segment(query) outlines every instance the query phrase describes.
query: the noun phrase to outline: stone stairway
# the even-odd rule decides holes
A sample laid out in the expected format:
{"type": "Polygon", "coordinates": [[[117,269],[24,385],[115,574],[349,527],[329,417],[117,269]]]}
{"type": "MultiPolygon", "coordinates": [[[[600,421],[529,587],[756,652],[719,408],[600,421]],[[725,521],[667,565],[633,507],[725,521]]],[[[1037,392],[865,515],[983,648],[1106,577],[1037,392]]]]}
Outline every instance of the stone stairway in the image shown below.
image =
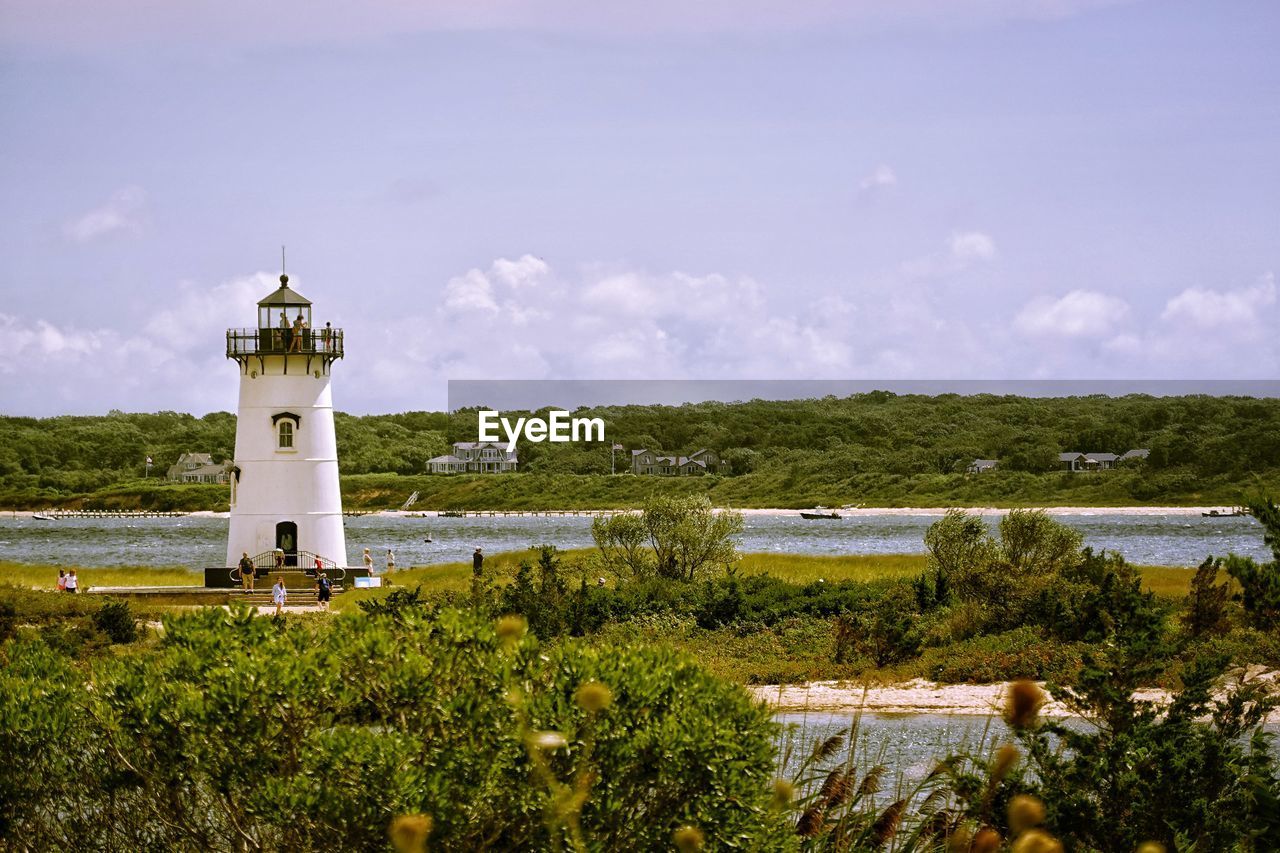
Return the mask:
{"type": "MultiPolygon", "coordinates": [[[[271,585],[257,586],[253,591],[231,590],[231,602],[242,601],[254,607],[273,606],[271,585]]],[[[288,587],[287,591],[286,606],[314,606],[318,605],[317,592],[313,589],[300,589],[296,587],[288,587]]],[[[335,585],[331,591],[335,598],[343,592],[342,587],[335,585]]]]}

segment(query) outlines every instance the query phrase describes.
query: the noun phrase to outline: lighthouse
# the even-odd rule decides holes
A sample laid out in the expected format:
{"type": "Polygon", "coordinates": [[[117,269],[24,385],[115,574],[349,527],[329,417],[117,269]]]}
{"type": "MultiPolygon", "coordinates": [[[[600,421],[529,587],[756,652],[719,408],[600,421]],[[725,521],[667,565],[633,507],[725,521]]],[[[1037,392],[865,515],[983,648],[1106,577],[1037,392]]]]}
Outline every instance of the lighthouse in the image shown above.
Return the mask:
{"type": "MultiPolygon", "coordinates": [[[[225,354],[239,365],[240,378],[235,447],[230,487],[230,517],[226,565],[234,568],[246,551],[260,569],[313,570],[317,564],[342,576],[347,565],[331,387],[331,366],[344,355],[343,331],[313,323],[312,303],[289,286],[288,275],[280,275],[280,287],[259,302],[255,327],[227,330],[225,354]]],[[[226,582],[239,581],[233,570],[226,582]]]]}

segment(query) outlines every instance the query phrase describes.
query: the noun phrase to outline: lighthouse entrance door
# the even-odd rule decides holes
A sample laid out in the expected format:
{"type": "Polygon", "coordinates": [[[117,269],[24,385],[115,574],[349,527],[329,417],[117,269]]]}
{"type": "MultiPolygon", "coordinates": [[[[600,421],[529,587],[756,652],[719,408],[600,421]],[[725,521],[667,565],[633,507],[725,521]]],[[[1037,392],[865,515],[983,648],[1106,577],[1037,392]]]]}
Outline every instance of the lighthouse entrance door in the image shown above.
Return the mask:
{"type": "Polygon", "coordinates": [[[284,552],[286,566],[297,567],[297,523],[290,521],[283,521],[276,524],[276,548],[284,552]]]}

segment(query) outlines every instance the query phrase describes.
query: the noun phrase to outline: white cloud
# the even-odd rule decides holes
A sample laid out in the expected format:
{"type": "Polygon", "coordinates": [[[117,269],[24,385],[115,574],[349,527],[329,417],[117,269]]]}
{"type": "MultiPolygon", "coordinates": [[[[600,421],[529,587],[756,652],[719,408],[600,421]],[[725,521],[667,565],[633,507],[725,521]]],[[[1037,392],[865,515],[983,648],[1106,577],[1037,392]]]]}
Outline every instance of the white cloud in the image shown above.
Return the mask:
{"type": "Polygon", "coordinates": [[[952,258],[961,263],[966,264],[970,262],[992,260],[996,255],[996,248],[993,239],[988,235],[981,232],[974,231],[956,233],[952,235],[948,242],[948,247],[952,258]]]}
{"type": "Polygon", "coordinates": [[[869,193],[882,188],[893,187],[897,182],[897,176],[893,169],[885,164],[881,164],[874,170],[860,181],[858,188],[860,193],[869,193]]]}
{"type": "MultiPolygon", "coordinates": [[[[161,309],[146,322],[144,328],[149,337],[175,351],[207,350],[209,340],[216,340],[226,329],[252,327],[256,322],[256,302],[279,287],[278,279],[271,274],[261,272],[223,282],[211,288],[203,289],[191,281],[178,284],[176,295],[167,307],[161,309]]],[[[291,277],[291,286],[297,287],[301,282],[295,277],[291,277]]]]}
{"type": "Polygon", "coordinates": [[[105,203],[64,224],[64,233],[69,239],[81,243],[120,233],[136,234],[141,232],[143,225],[142,218],[146,201],[146,194],[140,187],[130,186],[118,191],[105,203]]]}
{"type": "Polygon", "coordinates": [[[70,324],[56,325],[40,318],[34,321],[10,315],[0,315],[0,333],[6,342],[8,356],[0,367],[0,396],[7,412],[29,412],[37,414],[101,413],[113,408],[140,411],[164,409],[202,412],[234,408],[236,373],[227,367],[221,345],[221,332],[198,342],[205,348],[189,355],[176,351],[151,333],[126,334],[111,328],[85,328],[70,324]]]}
{"type": "Polygon", "coordinates": [[[1276,285],[1273,273],[1268,273],[1252,286],[1234,290],[1221,291],[1209,289],[1191,288],[1186,289],[1168,301],[1161,315],[1162,321],[1203,329],[1211,329],[1238,326],[1253,326],[1257,324],[1263,311],[1276,304],[1276,285]]]}
{"type": "Polygon", "coordinates": [[[499,311],[493,296],[493,287],[488,277],[478,269],[472,269],[463,275],[451,279],[447,284],[445,290],[445,308],[452,312],[482,311],[491,312],[499,311]]]}
{"type": "MultiPolygon", "coordinates": [[[[1165,315],[1138,316],[1122,298],[1082,289],[1006,308],[997,301],[978,303],[899,273],[874,282],[852,281],[838,291],[811,291],[779,281],[770,295],[750,277],[680,272],[655,273],[617,265],[565,275],[544,261],[533,264],[503,258],[433,285],[424,281],[424,309],[392,316],[370,311],[359,292],[307,293],[346,335],[346,356],[335,370],[334,401],[341,410],[374,412],[443,407],[447,379],[637,378],[780,379],[842,378],[1269,377],[1280,372],[1274,335],[1265,334],[1276,310],[1275,283],[1269,276],[1251,287],[1175,295],[1165,315]],[[1193,298],[1245,322],[1215,327],[1211,335],[1183,321],[1193,298]]],[[[172,301],[124,331],[0,315],[0,336],[10,357],[0,361],[0,397],[7,412],[41,414],[121,409],[209,411],[235,408],[236,370],[223,358],[222,328],[251,325],[258,300],[275,288],[275,275],[257,272],[204,288],[189,282],[177,284],[172,301]]],[[[977,242],[960,254],[983,255],[977,242]]]]}
{"type": "Polygon", "coordinates": [[[932,254],[904,262],[901,266],[901,272],[910,279],[924,279],[943,278],[960,273],[980,263],[985,263],[996,259],[997,252],[994,240],[990,235],[979,231],[954,232],[947,240],[945,252],[932,254]]]}
{"type": "Polygon", "coordinates": [[[540,258],[526,254],[517,260],[513,261],[503,258],[494,261],[491,271],[493,276],[509,286],[516,288],[527,286],[535,286],[551,272],[548,264],[540,258]]]}
{"type": "Polygon", "coordinates": [[[1038,299],[1025,306],[1014,319],[1015,329],[1028,336],[1105,337],[1125,316],[1130,308],[1124,300],[1094,291],[1075,290],[1058,299],[1038,299]]]}

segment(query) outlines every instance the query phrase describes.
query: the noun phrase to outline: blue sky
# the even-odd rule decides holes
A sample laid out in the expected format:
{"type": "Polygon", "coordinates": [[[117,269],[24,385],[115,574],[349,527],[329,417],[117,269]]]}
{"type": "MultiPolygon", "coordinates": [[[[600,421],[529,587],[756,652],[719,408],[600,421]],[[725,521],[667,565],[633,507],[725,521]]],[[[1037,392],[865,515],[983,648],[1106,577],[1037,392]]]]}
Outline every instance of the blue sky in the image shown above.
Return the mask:
{"type": "Polygon", "coordinates": [[[11,414],[234,409],[236,371],[222,356],[222,330],[252,323],[254,302],[272,288],[285,242],[294,284],[316,304],[316,317],[347,329],[348,356],[335,373],[336,405],[355,413],[443,407],[448,378],[1271,378],[1280,376],[1276,271],[1280,261],[1280,9],[1272,3],[937,0],[766,3],[642,4],[541,2],[351,4],[0,0],[0,340],[0,411],[11,414]]]}

